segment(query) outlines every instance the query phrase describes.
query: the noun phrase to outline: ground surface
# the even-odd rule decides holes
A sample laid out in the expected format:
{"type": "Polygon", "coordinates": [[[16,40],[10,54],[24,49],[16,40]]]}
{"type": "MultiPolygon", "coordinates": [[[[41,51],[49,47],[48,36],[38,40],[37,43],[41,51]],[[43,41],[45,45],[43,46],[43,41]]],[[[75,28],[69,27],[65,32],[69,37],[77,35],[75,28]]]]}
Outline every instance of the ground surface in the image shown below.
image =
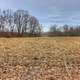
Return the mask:
{"type": "Polygon", "coordinates": [[[66,37],[68,38],[62,37],[63,38],[57,37],[53,37],[55,38],[0,38],[0,80],[80,80],[80,38],[78,37],[66,37]]]}

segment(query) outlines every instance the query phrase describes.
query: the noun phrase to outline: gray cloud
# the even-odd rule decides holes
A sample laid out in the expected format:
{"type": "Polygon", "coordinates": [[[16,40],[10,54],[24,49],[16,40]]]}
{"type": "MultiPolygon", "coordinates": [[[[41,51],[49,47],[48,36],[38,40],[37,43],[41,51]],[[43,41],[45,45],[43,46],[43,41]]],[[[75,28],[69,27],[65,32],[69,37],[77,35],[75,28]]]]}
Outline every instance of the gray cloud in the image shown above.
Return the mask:
{"type": "Polygon", "coordinates": [[[0,6],[1,8],[5,8],[20,9],[25,9],[29,10],[31,14],[35,16],[39,19],[41,23],[45,24],[50,23],[60,23],[58,24],[63,23],[68,23],[75,24],[79,24],[80,20],[80,0],[1,0],[0,6]]]}
{"type": "Polygon", "coordinates": [[[46,22],[49,22],[56,23],[54,22],[59,23],[68,23],[79,24],[79,21],[80,17],[79,19],[80,15],[80,0],[42,0],[44,1],[40,0],[32,0],[34,1],[32,5],[33,5],[35,12],[36,10],[38,14],[42,15],[43,19],[42,17],[43,21],[46,20],[46,22]]]}

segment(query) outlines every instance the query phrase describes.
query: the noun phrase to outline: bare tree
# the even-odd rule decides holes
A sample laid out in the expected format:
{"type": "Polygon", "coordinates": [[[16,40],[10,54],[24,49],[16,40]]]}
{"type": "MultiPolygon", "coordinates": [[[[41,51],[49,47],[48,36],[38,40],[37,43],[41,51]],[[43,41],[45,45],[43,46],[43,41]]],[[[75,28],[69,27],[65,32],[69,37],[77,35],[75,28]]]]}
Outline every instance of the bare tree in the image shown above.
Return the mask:
{"type": "Polygon", "coordinates": [[[30,19],[30,29],[29,27],[30,31],[30,35],[34,35],[33,36],[38,34],[39,32],[39,35],[41,30],[39,22],[36,18],[37,17],[31,16],[30,19]]]}
{"type": "Polygon", "coordinates": [[[30,19],[30,15],[29,15],[28,11],[24,11],[23,18],[24,18],[23,23],[22,30],[22,34],[27,32],[28,27],[27,26],[30,19]]]}
{"type": "Polygon", "coordinates": [[[64,30],[63,35],[64,35],[68,36],[69,34],[69,27],[66,23],[64,26],[63,24],[63,32],[64,30]]]}
{"type": "Polygon", "coordinates": [[[25,32],[26,32],[27,26],[27,24],[29,20],[29,15],[27,11],[21,10],[17,10],[14,14],[14,23],[16,24],[17,30],[19,35],[25,32]]]}
{"type": "Polygon", "coordinates": [[[55,24],[51,26],[49,32],[49,36],[53,36],[57,35],[57,25],[55,24]]]}
{"type": "Polygon", "coordinates": [[[3,17],[4,16],[0,15],[0,32],[4,31],[4,22],[3,17]]]}
{"type": "MultiPolygon", "coordinates": [[[[30,33],[32,35],[41,35],[42,27],[39,23],[39,22],[36,17],[29,15],[28,11],[24,10],[18,10],[14,12],[10,9],[6,10],[4,10],[0,12],[0,32],[6,33],[10,33],[8,34],[12,33],[18,33],[19,36],[23,36],[25,33],[25,36],[30,33]]],[[[9,35],[11,36],[13,34],[9,35]]]]}
{"type": "Polygon", "coordinates": [[[11,31],[13,34],[14,28],[14,18],[12,10],[8,10],[8,21],[10,29],[10,33],[11,31]]]}

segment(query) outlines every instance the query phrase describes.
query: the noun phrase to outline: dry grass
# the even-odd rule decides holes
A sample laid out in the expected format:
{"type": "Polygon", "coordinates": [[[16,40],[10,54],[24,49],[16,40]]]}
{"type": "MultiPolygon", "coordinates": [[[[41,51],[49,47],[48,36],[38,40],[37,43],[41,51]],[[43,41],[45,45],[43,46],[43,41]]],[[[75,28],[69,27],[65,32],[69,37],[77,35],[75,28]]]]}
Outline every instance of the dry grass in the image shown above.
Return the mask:
{"type": "Polygon", "coordinates": [[[59,38],[61,37],[55,37],[53,38],[0,38],[0,80],[80,80],[80,38],[78,37],[71,37],[64,38],[66,37],[59,38]]]}

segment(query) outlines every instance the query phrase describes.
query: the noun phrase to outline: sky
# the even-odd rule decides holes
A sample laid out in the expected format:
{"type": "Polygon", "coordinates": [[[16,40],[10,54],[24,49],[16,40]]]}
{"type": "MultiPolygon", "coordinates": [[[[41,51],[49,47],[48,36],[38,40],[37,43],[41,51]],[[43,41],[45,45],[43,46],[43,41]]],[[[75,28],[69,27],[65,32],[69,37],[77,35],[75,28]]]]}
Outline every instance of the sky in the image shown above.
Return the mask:
{"type": "Polygon", "coordinates": [[[3,9],[11,9],[15,10],[20,9],[28,10],[30,14],[36,17],[37,17],[37,18],[42,25],[43,25],[45,30],[48,30],[48,26],[55,24],[62,25],[66,24],[73,25],[79,25],[80,23],[80,0],[0,0],[0,8],[3,9]]]}

